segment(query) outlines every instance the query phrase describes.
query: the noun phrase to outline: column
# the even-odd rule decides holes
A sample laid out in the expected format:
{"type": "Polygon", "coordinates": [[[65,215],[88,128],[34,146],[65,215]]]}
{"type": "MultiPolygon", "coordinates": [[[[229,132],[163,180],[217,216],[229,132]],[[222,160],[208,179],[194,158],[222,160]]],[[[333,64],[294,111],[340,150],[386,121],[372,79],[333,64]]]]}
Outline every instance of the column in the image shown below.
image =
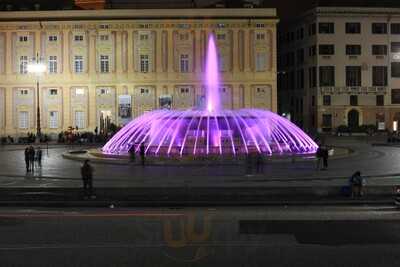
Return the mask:
{"type": "Polygon", "coordinates": [[[195,49],[194,53],[195,65],[195,73],[200,74],[202,70],[202,52],[201,52],[203,48],[201,47],[203,46],[202,41],[201,34],[200,30],[195,30],[195,49]]]}
{"type": "Polygon", "coordinates": [[[62,39],[63,43],[62,45],[63,49],[62,60],[62,73],[64,76],[64,78],[67,74],[69,76],[71,73],[72,72],[70,62],[70,58],[74,56],[70,54],[70,45],[69,47],[70,39],[70,31],[68,30],[63,30],[62,33],[62,39]]]}
{"type": "Polygon", "coordinates": [[[250,72],[250,51],[251,53],[250,49],[252,49],[250,46],[250,34],[249,30],[244,30],[244,52],[243,50],[244,58],[244,71],[246,72],[250,72]]]}
{"type": "Polygon", "coordinates": [[[155,55],[156,62],[155,63],[155,67],[154,71],[157,73],[159,73],[163,71],[162,68],[162,60],[163,56],[162,51],[162,31],[159,29],[155,31],[155,48],[156,46],[155,55]]]}
{"type": "Polygon", "coordinates": [[[7,77],[13,73],[13,67],[14,65],[12,61],[12,32],[8,31],[7,31],[5,36],[6,40],[5,59],[5,72],[7,76],[7,77]]]}
{"type": "Polygon", "coordinates": [[[128,72],[129,73],[133,73],[134,71],[134,53],[133,48],[134,50],[133,41],[133,32],[132,30],[128,30],[127,33],[127,39],[128,37],[127,44],[127,53],[128,61],[127,59],[128,68],[127,66],[128,72]]]}
{"type": "Polygon", "coordinates": [[[120,31],[116,31],[115,34],[115,54],[114,52],[115,60],[115,72],[118,74],[122,73],[123,69],[122,58],[123,53],[122,48],[122,41],[123,43],[122,36],[122,32],[120,31]]]}
{"type": "Polygon", "coordinates": [[[14,120],[13,115],[14,117],[13,102],[13,88],[11,87],[6,87],[4,88],[5,92],[5,98],[4,96],[5,102],[5,111],[6,115],[5,122],[6,133],[12,135],[14,132],[14,120]]]}
{"type": "Polygon", "coordinates": [[[239,64],[239,53],[242,51],[239,51],[239,44],[238,29],[233,29],[232,32],[232,56],[231,54],[232,60],[232,72],[235,73],[239,72],[240,71],[239,64]]]}
{"type": "Polygon", "coordinates": [[[88,129],[89,131],[93,131],[97,125],[96,100],[96,86],[92,84],[91,84],[89,85],[88,86],[88,108],[87,110],[89,114],[88,115],[88,125],[87,123],[88,129]]]}
{"type": "Polygon", "coordinates": [[[174,71],[174,44],[173,46],[174,40],[174,34],[173,30],[168,30],[168,48],[167,46],[168,52],[168,58],[167,62],[168,68],[168,73],[173,73],[174,71]]]}
{"type": "Polygon", "coordinates": [[[72,125],[72,121],[71,119],[73,114],[71,114],[71,104],[70,106],[71,89],[68,85],[64,85],[63,89],[62,87],[63,99],[63,118],[62,127],[64,130],[68,128],[70,126],[74,126],[72,125]]]}
{"type": "Polygon", "coordinates": [[[88,67],[88,71],[90,76],[95,75],[97,71],[97,67],[96,48],[96,35],[94,31],[90,31],[88,32],[89,42],[89,48],[88,55],[89,53],[88,67]]]}

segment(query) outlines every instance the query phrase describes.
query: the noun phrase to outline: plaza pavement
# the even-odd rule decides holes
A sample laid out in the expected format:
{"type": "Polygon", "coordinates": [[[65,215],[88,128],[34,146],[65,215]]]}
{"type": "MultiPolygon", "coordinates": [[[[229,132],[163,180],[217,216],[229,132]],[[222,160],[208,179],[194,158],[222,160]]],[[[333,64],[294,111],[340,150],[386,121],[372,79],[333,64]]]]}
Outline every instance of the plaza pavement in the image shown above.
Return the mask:
{"type": "MultiPolygon", "coordinates": [[[[148,166],[144,167],[128,165],[94,164],[94,184],[101,199],[108,200],[116,197],[120,200],[138,201],[140,195],[142,200],[151,201],[193,199],[206,200],[208,196],[225,201],[233,198],[237,200],[272,200],[276,197],[283,199],[317,197],[321,200],[332,199],[339,196],[343,186],[347,184],[350,176],[357,170],[361,171],[367,182],[367,194],[374,199],[379,196],[389,197],[393,192],[393,188],[400,183],[400,148],[393,146],[373,146],[372,144],[384,142],[385,137],[369,139],[364,137],[354,138],[345,137],[337,138],[328,137],[325,142],[330,145],[350,148],[356,152],[347,157],[336,159],[329,162],[329,169],[325,171],[316,170],[316,161],[282,162],[266,162],[263,174],[246,175],[245,165],[202,166],[198,165],[172,166],[148,166]]],[[[53,145],[44,150],[43,167],[32,173],[26,174],[23,157],[23,146],[6,146],[0,149],[0,199],[11,201],[16,194],[24,199],[45,199],[50,197],[62,201],[66,199],[72,200],[79,197],[79,190],[81,186],[80,169],[81,162],[63,159],[61,154],[67,150],[83,148],[53,145]]]]}

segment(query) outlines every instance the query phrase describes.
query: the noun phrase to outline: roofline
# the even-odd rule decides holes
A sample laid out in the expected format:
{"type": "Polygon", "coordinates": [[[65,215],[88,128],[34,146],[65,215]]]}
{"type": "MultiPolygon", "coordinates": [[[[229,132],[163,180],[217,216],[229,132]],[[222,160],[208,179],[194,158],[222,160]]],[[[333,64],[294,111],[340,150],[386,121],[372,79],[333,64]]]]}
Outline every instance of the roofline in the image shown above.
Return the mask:
{"type": "Polygon", "coordinates": [[[265,19],[278,20],[276,9],[268,8],[226,8],[206,9],[201,9],[120,9],[98,10],[68,10],[46,11],[10,11],[0,12],[0,21],[62,21],[85,20],[96,20],[100,19],[105,20],[121,20],[160,19],[265,19]]]}

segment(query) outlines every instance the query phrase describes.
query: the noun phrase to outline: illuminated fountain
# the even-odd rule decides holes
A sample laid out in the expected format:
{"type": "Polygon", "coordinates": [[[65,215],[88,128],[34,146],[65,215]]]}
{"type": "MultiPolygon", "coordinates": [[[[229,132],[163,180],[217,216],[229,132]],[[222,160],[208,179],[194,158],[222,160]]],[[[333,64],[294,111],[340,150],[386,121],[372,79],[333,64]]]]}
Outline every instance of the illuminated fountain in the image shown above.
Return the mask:
{"type": "Polygon", "coordinates": [[[217,52],[213,36],[210,35],[208,43],[205,78],[206,88],[206,110],[191,109],[187,110],[156,110],[145,114],[135,119],[118,132],[102,149],[103,154],[123,155],[134,149],[137,153],[143,143],[147,156],[206,156],[210,155],[231,156],[252,153],[261,153],[267,155],[302,154],[315,153],[317,147],[316,143],[299,128],[286,119],[270,111],[257,109],[226,110],[220,108],[219,75],[217,57],[217,52]]]}

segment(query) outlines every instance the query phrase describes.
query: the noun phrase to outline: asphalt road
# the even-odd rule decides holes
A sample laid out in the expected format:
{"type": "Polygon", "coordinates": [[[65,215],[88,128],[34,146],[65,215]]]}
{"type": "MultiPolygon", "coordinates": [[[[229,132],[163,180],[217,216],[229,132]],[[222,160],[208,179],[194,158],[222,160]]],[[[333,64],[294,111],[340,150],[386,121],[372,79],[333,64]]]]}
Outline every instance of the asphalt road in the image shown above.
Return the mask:
{"type": "Polygon", "coordinates": [[[60,210],[38,209],[21,210],[12,208],[0,209],[0,266],[193,266],[375,266],[400,266],[400,212],[392,207],[374,206],[359,207],[255,207],[200,209],[75,209],[60,210]]]}

